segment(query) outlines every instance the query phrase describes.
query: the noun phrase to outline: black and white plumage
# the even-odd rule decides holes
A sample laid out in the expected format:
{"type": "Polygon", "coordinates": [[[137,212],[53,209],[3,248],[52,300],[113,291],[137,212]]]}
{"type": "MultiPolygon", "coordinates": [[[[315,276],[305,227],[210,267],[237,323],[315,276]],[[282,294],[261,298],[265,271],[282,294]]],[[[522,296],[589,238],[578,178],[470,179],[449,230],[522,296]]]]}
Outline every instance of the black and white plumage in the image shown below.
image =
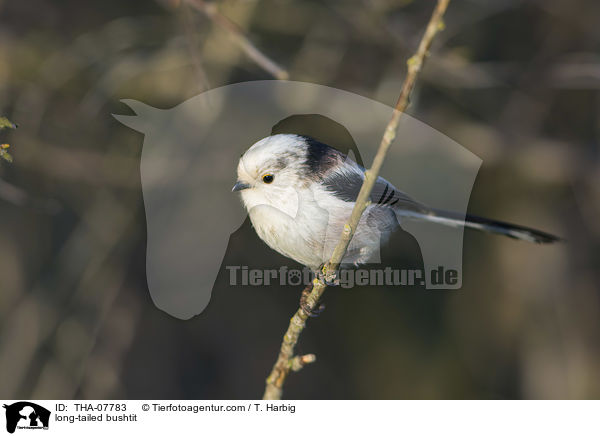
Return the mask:
{"type": "MultiPolygon", "coordinates": [[[[365,169],[334,148],[308,137],[289,134],[278,134],[260,140],[244,153],[240,159],[237,171],[238,180],[232,191],[239,191],[252,223],[259,237],[273,249],[315,270],[329,259],[353,208],[364,178],[365,169]]],[[[416,219],[452,226],[462,226],[532,242],[545,243],[557,242],[559,238],[538,230],[470,215],[463,218],[460,214],[431,208],[412,199],[383,178],[379,176],[370,197],[371,203],[364,212],[342,263],[365,264],[403,219],[416,219]]]]}

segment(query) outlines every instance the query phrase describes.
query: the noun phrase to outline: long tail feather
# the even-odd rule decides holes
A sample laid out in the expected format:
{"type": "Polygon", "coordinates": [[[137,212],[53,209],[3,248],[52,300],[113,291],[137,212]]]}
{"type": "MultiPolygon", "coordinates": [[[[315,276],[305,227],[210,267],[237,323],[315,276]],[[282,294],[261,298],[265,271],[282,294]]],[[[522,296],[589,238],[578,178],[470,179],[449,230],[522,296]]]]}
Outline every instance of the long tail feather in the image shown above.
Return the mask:
{"type": "Polygon", "coordinates": [[[468,214],[464,217],[460,214],[453,212],[436,209],[430,209],[428,212],[422,213],[411,211],[396,211],[399,215],[455,227],[462,226],[486,232],[498,234],[517,239],[537,243],[554,243],[562,240],[560,237],[538,230],[527,227],[499,221],[468,214]]]}

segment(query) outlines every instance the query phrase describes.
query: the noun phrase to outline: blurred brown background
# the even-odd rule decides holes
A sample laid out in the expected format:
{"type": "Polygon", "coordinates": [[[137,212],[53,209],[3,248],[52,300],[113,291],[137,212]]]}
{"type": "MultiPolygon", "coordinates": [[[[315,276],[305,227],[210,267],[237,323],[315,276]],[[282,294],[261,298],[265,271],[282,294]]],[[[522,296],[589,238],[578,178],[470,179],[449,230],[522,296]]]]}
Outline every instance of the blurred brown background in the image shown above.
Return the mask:
{"type": "MultiPolygon", "coordinates": [[[[0,1],[0,112],[21,126],[15,131],[2,133],[1,142],[9,142],[15,163],[0,163],[0,398],[85,399],[259,398],[288,322],[297,305],[300,289],[272,287],[249,290],[227,286],[222,275],[207,311],[190,321],[178,321],[155,308],[148,293],[145,276],[145,220],[138,169],[143,137],[117,122],[110,113],[130,113],[118,100],[127,97],[166,109],[207,89],[232,83],[274,77],[245,54],[234,37],[204,14],[178,1],[91,1],[0,1]]],[[[600,129],[600,5],[596,0],[453,1],[413,97],[409,113],[459,142],[484,160],[468,211],[552,231],[569,240],[560,246],[537,246],[468,231],[465,236],[463,290],[451,292],[380,288],[328,289],[325,298],[328,310],[309,324],[300,341],[299,352],[316,353],[318,362],[289,377],[285,398],[600,398],[600,161],[598,139],[600,129]]],[[[416,46],[435,3],[431,1],[356,0],[341,2],[266,0],[218,1],[218,11],[236,23],[254,45],[288,72],[290,78],[339,88],[394,105],[408,60],[416,46]]],[[[249,248],[228,253],[230,261],[245,264],[259,253],[265,264],[292,263],[261,247],[253,233],[244,233],[237,242],[249,248]]]]}

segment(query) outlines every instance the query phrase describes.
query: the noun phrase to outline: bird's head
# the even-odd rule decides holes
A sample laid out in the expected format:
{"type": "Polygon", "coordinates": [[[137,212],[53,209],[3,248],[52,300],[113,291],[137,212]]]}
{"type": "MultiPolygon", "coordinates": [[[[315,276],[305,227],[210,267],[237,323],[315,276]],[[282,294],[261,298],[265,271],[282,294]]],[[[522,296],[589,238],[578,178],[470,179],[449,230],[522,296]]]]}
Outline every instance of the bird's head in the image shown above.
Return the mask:
{"type": "Polygon", "coordinates": [[[279,134],[264,138],[253,145],[241,156],[237,170],[237,180],[232,191],[239,191],[248,210],[255,206],[264,204],[280,208],[293,197],[297,195],[297,189],[303,187],[306,183],[305,171],[306,163],[306,144],[303,137],[289,134],[279,134]]]}

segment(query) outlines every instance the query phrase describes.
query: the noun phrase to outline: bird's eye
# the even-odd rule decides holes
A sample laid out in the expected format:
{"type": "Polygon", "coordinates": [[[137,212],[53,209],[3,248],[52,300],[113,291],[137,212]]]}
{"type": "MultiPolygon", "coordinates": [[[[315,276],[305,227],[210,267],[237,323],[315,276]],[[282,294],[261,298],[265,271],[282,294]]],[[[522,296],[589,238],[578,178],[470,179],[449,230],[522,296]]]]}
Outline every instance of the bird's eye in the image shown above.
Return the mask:
{"type": "Polygon", "coordinates": [[[269,184],[273,182],[274,178],[275,177],[271,174],[265,174],[262,178],[262,179],[264,183],[269,184]]]}

